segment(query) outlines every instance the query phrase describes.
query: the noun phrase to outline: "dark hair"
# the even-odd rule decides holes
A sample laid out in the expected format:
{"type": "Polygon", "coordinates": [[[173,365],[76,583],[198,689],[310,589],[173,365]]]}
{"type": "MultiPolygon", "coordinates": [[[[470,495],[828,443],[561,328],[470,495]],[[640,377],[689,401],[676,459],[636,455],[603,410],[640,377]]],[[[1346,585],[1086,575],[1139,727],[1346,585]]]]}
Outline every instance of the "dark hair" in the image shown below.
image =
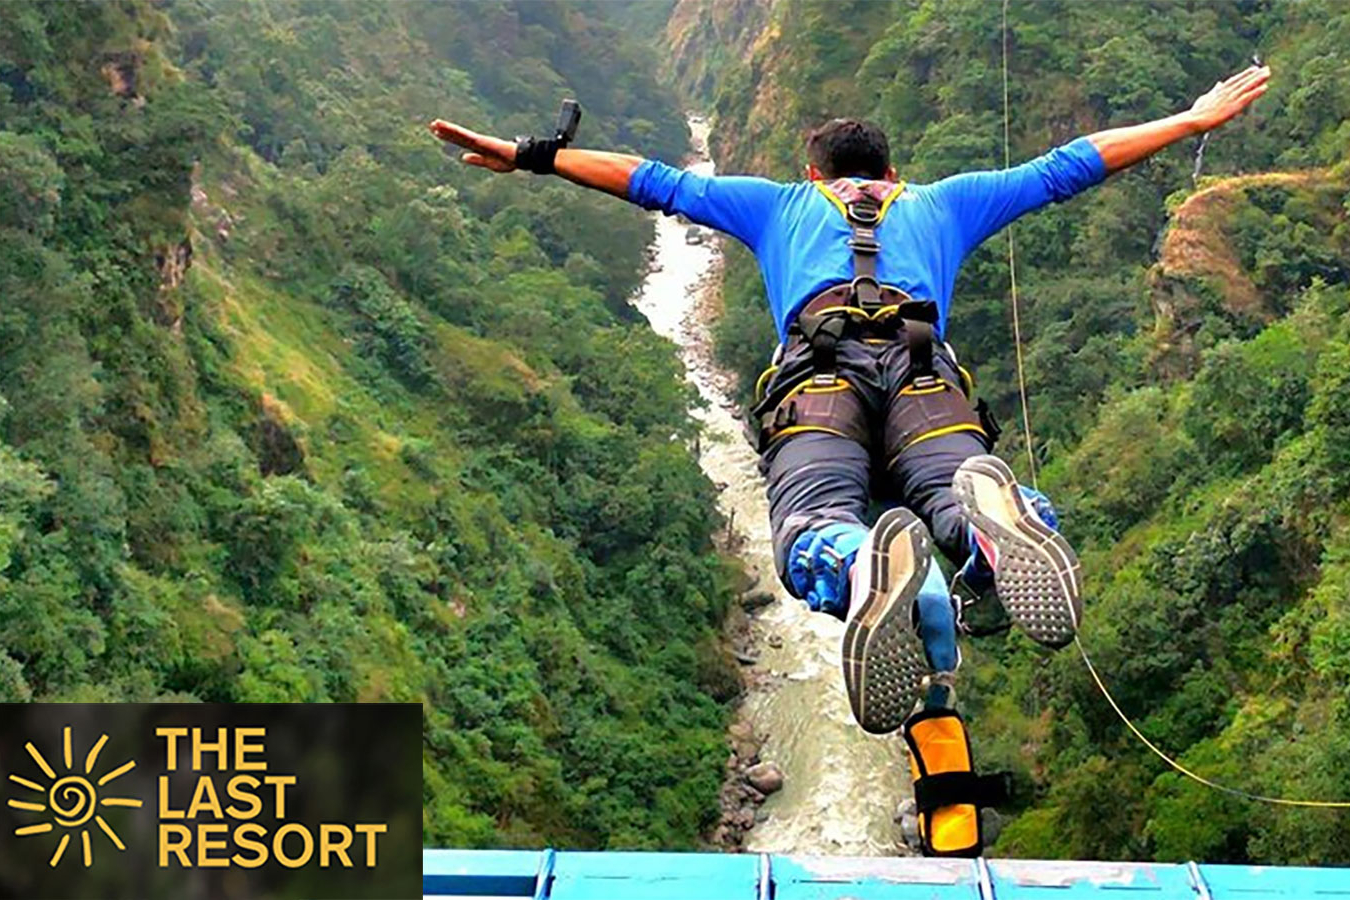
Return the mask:
{"type": "Polygon", "coordinates": [[[883,130],[871,123],[852,119],[836,118],[822,125],[811,132],[807,139],[807,158],[826,178],[857,177],[876,179],[884,178],[890,166],[889,144],[883,130]]]}

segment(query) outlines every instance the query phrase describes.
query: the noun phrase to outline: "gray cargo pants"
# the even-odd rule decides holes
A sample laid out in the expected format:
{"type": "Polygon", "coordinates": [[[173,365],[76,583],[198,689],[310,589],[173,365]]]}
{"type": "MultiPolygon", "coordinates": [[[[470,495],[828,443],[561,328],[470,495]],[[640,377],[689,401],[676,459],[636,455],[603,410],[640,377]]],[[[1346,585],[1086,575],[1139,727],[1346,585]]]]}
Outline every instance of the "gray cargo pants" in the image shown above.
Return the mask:
{"type": "MultiPolygon", "coordinates": [[[[767,481],[775,558],[779,574],[786,586],[787,555],[800,533],[839,521],[868,525],[866,517],[873,496],[908,507],[926,524],[939,548],[958,566],[968,557],[967,522],[951,490],[954,472],[965,459],[989,452],[982,434],[968,430],[927,438],[900,449],[890,445],[886,426],[897,403],[912,402],[898,392],[909,380],[908,350],[903,340],[874,345],[857,340],[843,340],[836,346],[837,371],[859,394],[873,436],[869,447],[841,435],[810,431],[788,435],[773,442],[761,456],[760,467],[767,481]]],[[[810,376],[812,371],[810,348],[798,345],[787,352],[765,390],[767,397],[810,376]]],[[[934,345],[934,365],[939,377],[957,386],[962,380],[954,360],[942,345],[934,345]]]]}

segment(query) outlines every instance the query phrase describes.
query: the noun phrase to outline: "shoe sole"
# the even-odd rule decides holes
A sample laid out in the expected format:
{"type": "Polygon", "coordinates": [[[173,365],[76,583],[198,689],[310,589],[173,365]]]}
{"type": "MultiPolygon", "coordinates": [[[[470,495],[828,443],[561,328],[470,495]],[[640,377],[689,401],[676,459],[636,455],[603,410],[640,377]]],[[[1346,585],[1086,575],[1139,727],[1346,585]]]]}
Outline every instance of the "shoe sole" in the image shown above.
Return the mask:
{"type": "Polygon", "coordinates": [[[958,500],[976,528],[995,545],[994,575],[996,592],[1009,617],[1036,642],[1051,648],[1060,648],[1074,640],[1082,615],[1080,562],[1062,535],[1043,523],[1028,506],[1008,465],[994,456],[979,456],[966,461],[955,473],[953,488],[958,500]]]}
{"type": "Polygon", "coordinates": [[[857,613],[849,617],[842,644],[842,665],[848,696],[856,722],[868,733],[885,734],[897,730],[913,710],[929,667],[919,636],[913,624],[913,610],[931,555],[931,539],[922,523],[906,509],[892,509],[883,514],[875,526],[867,595],[857,613]]]}

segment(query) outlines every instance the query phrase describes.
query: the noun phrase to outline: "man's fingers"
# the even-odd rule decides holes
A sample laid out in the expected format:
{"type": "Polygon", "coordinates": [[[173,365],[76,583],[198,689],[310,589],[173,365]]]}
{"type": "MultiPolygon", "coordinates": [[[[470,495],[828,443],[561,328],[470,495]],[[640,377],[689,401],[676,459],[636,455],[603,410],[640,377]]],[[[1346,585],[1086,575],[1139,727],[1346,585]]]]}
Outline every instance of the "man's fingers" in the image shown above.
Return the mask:
{"type": "Polygon", "coordinates": [[[1253,90],[1263,89],[1268,85],[1270,74],[1268,67],[1254,68],[1245,72],[1239,80],[1231,80],[1216,91],[1221,103],[1240,103],[1244,105],[1254,98],[1248,96],[1253,90]]]}
{"type": "Polygon", "coordinates": [[[1219,91],[1223,93],[1232,93],[1239,90],[1252,76],[1253,70],[1249,68],[1222,81],[1219,87],[1219,91]]]}
{"type": "Polygon", "coordinates": [[[430,123],[430,129],[439,139],[473,150],[482,150],[482,135],[453,123],[438,119],[430,123]]]}
{"type": "Polygon", "coordinates": [[[498,172],[507,172],[513,170],[514,166],[497,156],[471,152],[461,154],[461,161],[467,164],[485,168],[498,172]]]}
{"type": "Polygon", "coordinates": [[[1252,103],[1253,101],[1267,92],[1270,85],[1263,83],[1246,93],[1242,98],[1244,105],[1252,103]]]}
{"type": "Polygon", "coordinates": [[[1270,75],[1269,67],[1263,67],[1252,66],[1235,76],[1229,79],[1227,86],[1236,90],[1244,88],[1250,84],[1268,80],[1270,75]]]}
{"type": "Polygon", "coordinates": [[[1264,78],[1252,82],[1246,85],[1240,90],[1236,92],[1236,99],[1244,104],[1249,103],[1257,97],[1266,92],[1269,88],[1269,80],[1264,78]]]}
{"type": "Polygon", "coordinates": [[[476,152],[469,152],[461,155],[461,161],[467,164],[485,168],[492,168],[495,158],[476,152]]]}

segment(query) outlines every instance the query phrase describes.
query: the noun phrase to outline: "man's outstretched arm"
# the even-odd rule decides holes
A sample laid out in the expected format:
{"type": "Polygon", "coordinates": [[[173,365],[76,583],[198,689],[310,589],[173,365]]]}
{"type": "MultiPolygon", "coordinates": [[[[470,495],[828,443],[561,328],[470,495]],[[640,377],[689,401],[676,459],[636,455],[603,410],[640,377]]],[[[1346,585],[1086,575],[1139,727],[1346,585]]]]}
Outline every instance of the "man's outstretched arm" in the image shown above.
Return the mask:
{"type": "MultiPolygon", "coordinates": [[[[632,155],[592,150],[563,148],[559,150],[554,160],[555,172],[569,181],[627,199],[632,175],[644,160],[632,155]]],[[[457,124],[438,119],[430,123],[430,129],[438,138],[464,148],[461,161],[500,173],[516,170],[516,143],[473,131],[457,124]]]]}
{"type": "Polygon", "coordinates": [[[1162,119],[1134,126],[1118,128],[1096,133],[1087,137],[1100,154],[1108,172],[1114,172],[1132,166],[1177,141],[1209,131],[1234,118],[1267,90],[1271,70],[1265,66],[1252,66],[1242,72],[1216,84],[1187,111],[1162,119]]]}
{"type": "Polygon", "coordinates": [[[1214,86],[1183,113],[1139,125],[1107,130],[1077,139],[1038,158],[1009,169],[967,173],[944,179],[933,186],[934,197],[950,211],[954,225],[951,235],[953,250],[960,258],[1020,216],[1053,202],[1066,200],[1103,180],[1107,175],[1136,164],[1169,145],[1217,127],[1237,116],[1267,89],[1271,70],[1254,66],[1214,86]]]}
{"type": "MultiPolygon", "coordinates": [[[[785,187],[767,179],[742,176],[705,176],[632,155],[602,151],[564,148],[557,151],[553,165],[555,173],[579,185],[601,191],[665,214],[681,213],[694,222],[726,232],[755,250],[767,223],[772,220],[785,187]]],[[[466,149],[460,158],[466,163],[498,172],[511,172],[517,168],[517,144],[477,132],[443,120],[435,120],[429,127],[437,137],[466,149]]]]}

